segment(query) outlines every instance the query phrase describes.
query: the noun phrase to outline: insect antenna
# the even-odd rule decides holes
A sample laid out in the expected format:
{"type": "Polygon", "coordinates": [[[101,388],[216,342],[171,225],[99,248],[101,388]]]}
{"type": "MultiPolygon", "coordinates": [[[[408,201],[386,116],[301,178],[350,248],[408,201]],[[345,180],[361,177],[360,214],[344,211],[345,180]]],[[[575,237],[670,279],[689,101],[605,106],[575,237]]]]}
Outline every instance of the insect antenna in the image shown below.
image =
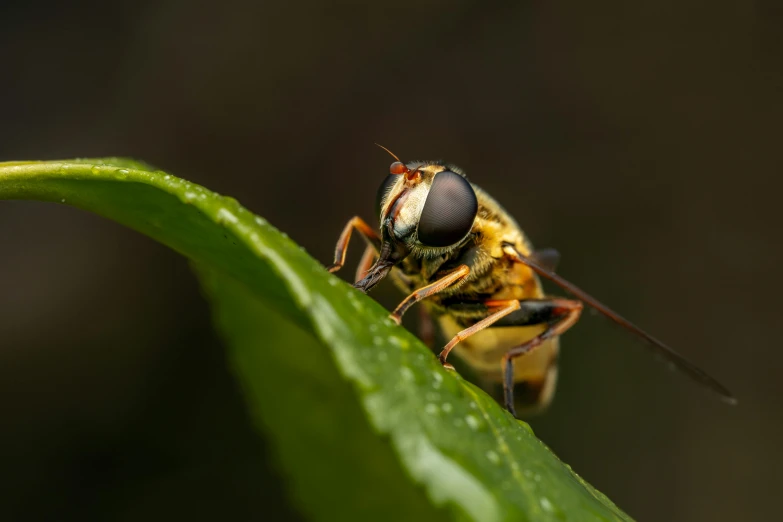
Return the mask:
{"type": "Polygon", "coordinates": [[[402,163],[400,159],[392,152],[387,148],[382,145],[375,143],[375,145],[382,149],[392,156],[396,161],[402,163]]]}
{"type": "Polygon", "coordinates": [[[374,144],[381,148],[391,155],[396,161],[390,166],[390,174],[395,175],[405,175],[406,179],[410,181],[416,179],[419,174],[422,165],[417,166],[416,168],[412,170],[405,165],[398,157],[387,148],[377,143],[374,144]]]}
{"type": "Polygon", "coordinates": [[[613,321],[645,340],[654,352],[660,354],[675,366],[697,382],[719,395],[723,401],[729,404],[736,404],[737,400],[728,389],[693,363],[665,344],[615,312],[573,284],[551,271],[541,266],[533,260],[523,255],[511,244],[504,244],[504,252],[518,262],[527,266],[542,277],[549,280],[568,292],[577,297],[613,321]]]}

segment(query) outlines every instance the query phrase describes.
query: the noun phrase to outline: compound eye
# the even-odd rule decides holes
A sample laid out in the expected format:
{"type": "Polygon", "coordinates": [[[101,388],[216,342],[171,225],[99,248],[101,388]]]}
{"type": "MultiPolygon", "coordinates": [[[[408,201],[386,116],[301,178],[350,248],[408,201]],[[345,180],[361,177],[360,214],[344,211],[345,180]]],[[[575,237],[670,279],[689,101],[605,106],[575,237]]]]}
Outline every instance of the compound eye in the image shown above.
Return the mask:
{"type": "Polygon", "coordinates": [[[467,235],[471,229],[478,209],[478,204],[475,192],[468,181],[463,177],[451,171],[444,171],[436,173],[419,220],[418,231],[418,240],[425,245],[435,247],[443,247],[452,245],[457,243],[467,235]]]}
{"type": "Polygon", "coordinates": [[[380,215],[382,208],[383,199],[391,188],[396,182],[400,177],[397,175],[389,174],[384,180],[378,189],[376,196],[376,215],[380,215]]]}

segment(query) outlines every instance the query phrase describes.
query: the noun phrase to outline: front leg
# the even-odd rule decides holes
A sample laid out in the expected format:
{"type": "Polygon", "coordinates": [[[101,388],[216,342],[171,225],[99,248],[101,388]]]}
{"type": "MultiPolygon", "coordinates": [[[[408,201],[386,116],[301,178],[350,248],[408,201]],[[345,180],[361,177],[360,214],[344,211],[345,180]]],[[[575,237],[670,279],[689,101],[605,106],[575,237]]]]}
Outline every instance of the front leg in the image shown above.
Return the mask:
{"type": "Polygon", "coordinates": [[[375,262],[377,255],[377,249],[371,245],[367,245],[355,273],[355,283],[359,281],[364,277],[365,277],[375,262]]]}
{"type": "Polygon", "coordinates": [[[466,265],[461,265],[440,279],[415,291],[399,304],[390,316],[397,324],[401,323],[402,316],[410,306],[463,280],[470,274],[470,268],[466,265]]]}
{"type": "Polygon", "coordinates": [[[339,270],[344,265],[346,254],[352,232],[355,228],[364,237],[368,244],[374,247],[376,251],[380,249],[381,241],[378,233],[361,218],[355,215],[347,224],[344,228],[338,240],[335,250],[334,263],[327,269],[333,273],[339,270]]]}
{"type": "Polygon", "coordinates": [[[419,306],[419,337],[425,345],[432,350],[434,345],[435,337],[435,329],[434,320],[431,314],[425,306],[419,306]]]}

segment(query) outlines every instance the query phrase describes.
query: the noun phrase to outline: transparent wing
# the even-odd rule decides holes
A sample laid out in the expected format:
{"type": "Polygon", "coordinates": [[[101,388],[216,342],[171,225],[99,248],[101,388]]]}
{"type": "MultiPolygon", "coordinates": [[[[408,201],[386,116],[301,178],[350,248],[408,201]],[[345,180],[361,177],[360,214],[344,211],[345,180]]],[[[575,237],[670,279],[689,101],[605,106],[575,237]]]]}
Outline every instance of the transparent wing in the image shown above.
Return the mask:
{"type": "Polygon", "coordinates": [[[728,389],[693,363],[665,344],[618,314],[576,286],[540,264],[537,260],[519,253],[513,245],[506,244],[503,251],[518,262],[527,266],[542,277],[549,280],[600,312],[613,321],[645,340],[652,351],[662,356],[678,369],[700,384],[718,394],[725,403],[736,404],[737,400],[728,389]]]}

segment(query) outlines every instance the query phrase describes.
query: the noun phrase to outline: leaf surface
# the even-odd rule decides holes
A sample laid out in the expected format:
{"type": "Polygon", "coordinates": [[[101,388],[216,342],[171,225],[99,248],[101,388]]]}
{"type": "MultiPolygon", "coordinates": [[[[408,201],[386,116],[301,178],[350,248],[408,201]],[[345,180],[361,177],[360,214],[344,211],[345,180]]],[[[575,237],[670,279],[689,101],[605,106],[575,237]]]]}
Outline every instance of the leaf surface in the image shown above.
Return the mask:
{"type": "Polygon", "coordinates": [[[430,351],[411,334],[387,319],[388,311],[331,274],[279,231],[232,200],[139,162],[110,158],[56,162],[0,163],[0,199],[34,199],[70,205],[105,216],[153,238],[193,260],[214,308],[214,316],[258,425],[268,434],[295,501],[314,520],[363,520],[456,519],[489,521],[512,520],[548,521],[553,520],[602,521],[631,519],[569,469],[537,438],[526,424],[513,418],[490,397],[457,374],[443,370],[430,351]]]}

